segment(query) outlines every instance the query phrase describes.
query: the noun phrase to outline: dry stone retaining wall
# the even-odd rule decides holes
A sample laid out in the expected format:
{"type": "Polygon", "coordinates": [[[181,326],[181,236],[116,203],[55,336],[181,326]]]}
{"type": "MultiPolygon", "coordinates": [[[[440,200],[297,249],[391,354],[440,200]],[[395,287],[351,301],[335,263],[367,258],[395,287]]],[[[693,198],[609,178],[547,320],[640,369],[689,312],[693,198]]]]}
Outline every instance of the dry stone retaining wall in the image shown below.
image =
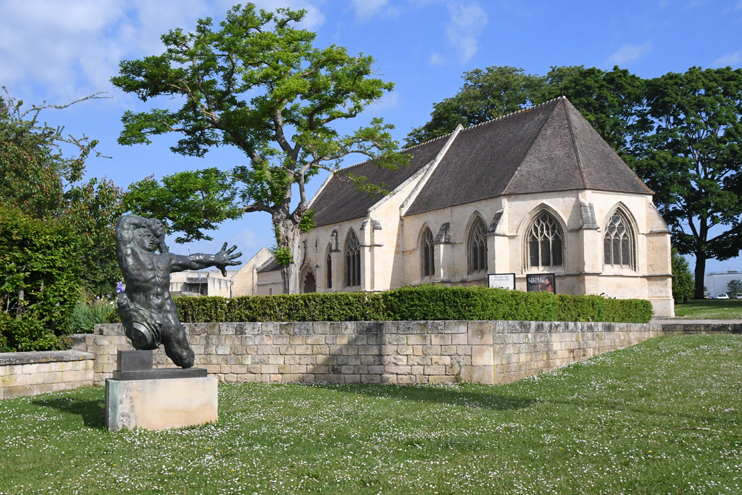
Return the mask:
{"type": "Polygon", "coordinates": [[[72,350],[65,351],[0,353],[0,399],[34,395],[47,392],[53,392],[93,385],[95,356],[89,353],[72,350]]]}
{"type": "MultiPolygon", "coordinates": [[[[201,323],[184,325],[192,348],[196,354],[196,367],[203,367],[222,381],[373,383],[413,384],[467,382],[489,384],[510,382],[609,351],[623,348],[662,334],[662,326],[654,324],[496,321],[400,321],[392,322],[201,323]]],[[[103,384],[116,367],[116,350],[132,349],[120,324],[96,325],[95,335],[77,335],[75,349],[95,354],[94,383],[103,384]]],[[[174,367],[161,348],[155,351],[155,368],[174,367]]]]}

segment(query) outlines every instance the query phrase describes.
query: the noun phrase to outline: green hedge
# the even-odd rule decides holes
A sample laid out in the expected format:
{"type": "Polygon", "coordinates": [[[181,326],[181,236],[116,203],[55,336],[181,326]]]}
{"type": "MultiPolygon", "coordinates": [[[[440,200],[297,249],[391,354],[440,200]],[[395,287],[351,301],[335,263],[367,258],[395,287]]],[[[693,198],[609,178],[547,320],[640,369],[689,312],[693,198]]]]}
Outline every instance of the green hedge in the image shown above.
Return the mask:
{"type": "Polygon", "coordinates": [[[239,297],[230,299],[219,297],[180,297],[175,300],[182,323],[211,322],[315,321],[390,321],[413,320],[510,320],[533,321],[592,321],[646,323],[652,318],[652,304],[644,300],[617,300],[594,296],[553,295],[548,293],[532,293],[475,287],[451,287],[426,285],[398,289],[380,293],[338,293],[239,297]]]}
{"type": "Polygon", "coordinates": [[[17,209],[0,205],[0,352],[48,350],[66,348],[65,336],[69,334],[68,324],[80,292],[78,283],[80,271],[78,236],[61,221],[41,220],[29,216],[17,209]]]}

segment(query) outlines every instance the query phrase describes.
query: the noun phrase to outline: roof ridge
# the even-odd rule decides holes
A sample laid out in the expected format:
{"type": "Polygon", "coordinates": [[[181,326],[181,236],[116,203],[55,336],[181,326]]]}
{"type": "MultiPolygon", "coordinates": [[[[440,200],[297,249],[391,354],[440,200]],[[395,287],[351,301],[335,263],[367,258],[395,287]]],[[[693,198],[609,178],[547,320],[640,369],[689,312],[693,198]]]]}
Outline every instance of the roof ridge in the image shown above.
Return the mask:
{"type": "Polygon", "coordinates": [[[402,151],[405,151],[413,149],[433,142],[448,137],[455,132],[455,128],[454,131],[452,131],[444,135],[438,136],[429,140],[402,149],[402,151]]]}
{"type": "Polygon", "coordinates": [[[565,115],[566,121],[567,119],[568,128],[575,155],[578,170],[585,189],[587,189],[587,181],[576,137],[573,127],[572,118],[569,111],[568,107],[564,104],[563,104],[565,115]]]}
{"type": "MultiPolygon", "coordinates": [[[[529,111],[533,109],[561,99],[568,99],[562,95],[543,102],[502,116],[491,119],[487,121],[472,125],[462,129],[462,132],[509,117],[513,115],[529,111]]],[[[414,145],[402,149],[402,151],[410,150],[450,136],[455,130],[448,133],[414,145]]]]}
{"type": "Polygon", "coordinates": [[[472,125],[462,130],[465,131],[488,124],[510,117],[514,115],[527,112],[531,110],[559,100],[565,99],[566,101],[566,96],[559,96],[535,105],[532,105],[523,109],[491,119],[487,121],[472,125]]]}

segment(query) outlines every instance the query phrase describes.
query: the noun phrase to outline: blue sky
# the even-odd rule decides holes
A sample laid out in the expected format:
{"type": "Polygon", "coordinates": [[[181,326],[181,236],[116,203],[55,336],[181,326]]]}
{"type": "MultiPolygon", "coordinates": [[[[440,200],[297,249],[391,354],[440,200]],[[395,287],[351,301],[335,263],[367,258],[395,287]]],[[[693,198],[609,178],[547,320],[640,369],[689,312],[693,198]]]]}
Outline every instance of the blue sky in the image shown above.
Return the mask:
{"type": "MultiPolygon", "coordinates": [[[[308,10],[303,26],[318,32],[317,46],[343,45],[353,52],[373,55],[379,76],[396,84],[395,90],[343,129],[349,131],[377,116],[396,126],[395,136],[401,143],[410,129],[426,123],[434,103],[455,94],[462,84],[462,72],[490,66],[515,66],[533,74],[545,74],[551,66],[578,65],[608,69],[617,64],[644,78],[685,71],[691,66],[742,68],[742,0],[543,1],[530,0],[260,0],[253,3],[270,10],[283,6],[308,10]]],[[[226,170],[247,160],[235,150],[218,149],[199,159],[172,154],[168,148],[178,139],[175,135],[159,137],[149,146],[121,147],[115,142],[121,129],[120,116],[127,110],[142,111],[150,107],[114,88],[108,80],[117,73],[118,61],[162,53],[160,35],[173,28],[192,29],[199,18],[210,16],[218,23],[234,1],[200,0],[0,0],[0,82],[12,95],[30,103],[62,104],[96,92],[106,92],[109,99],[83,102],[63,111],[49,110],[41,115],[51,125],[63,125],[72,136],[86,135],[101,142],[97,149],[111,159],[91,158],[87,163],[87,176],[106,177],[122,188],[153,173],[156,178],[184,170],[216,166],[226,170]]],[[[247,259],[261,247],[273,244],[268,214],[251,212],[240,220],[224,224],[211,241],[171,246],[174,252],[215,252],[223,242],[236,243],[247,259]]],[[[706,272],[731,269],[742,271],[742,258],[721,262],[709,261],[706,272]]],[[[307,188],[310,195],[316,191],[324,177],[316,177],[307,188]]],[[[175,103],[156,99],[151,104],[161,107],[175,103]]],[[[343,163],[349,165],[362,160],[350,158],[343,163]]]]}

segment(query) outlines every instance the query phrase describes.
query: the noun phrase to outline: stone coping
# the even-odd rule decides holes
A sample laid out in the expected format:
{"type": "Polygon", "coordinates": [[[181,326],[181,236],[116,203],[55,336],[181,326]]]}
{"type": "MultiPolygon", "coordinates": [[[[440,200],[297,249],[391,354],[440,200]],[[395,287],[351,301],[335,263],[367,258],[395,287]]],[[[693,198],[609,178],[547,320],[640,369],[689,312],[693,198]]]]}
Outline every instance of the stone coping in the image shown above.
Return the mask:
{"type": "Polygon", "coordinates": [[[24,352],[0,353],[0,366],[7,365],[18,365],[44,363],[65,362],[76,361],[95,360],[95,355],[91,353],[74,350],[68,350],[64,351],[38,351],[24,352]]]}
{"type": "Polygon", "coordinates": [[[723,320],[703,319],[681,319],[677,318],[671,319],[664,319],[659,318],[651,320],[651,323],[661,325],[664,333],[677,334],[742,334],[742,320],[736,319],[723,320]]]}

